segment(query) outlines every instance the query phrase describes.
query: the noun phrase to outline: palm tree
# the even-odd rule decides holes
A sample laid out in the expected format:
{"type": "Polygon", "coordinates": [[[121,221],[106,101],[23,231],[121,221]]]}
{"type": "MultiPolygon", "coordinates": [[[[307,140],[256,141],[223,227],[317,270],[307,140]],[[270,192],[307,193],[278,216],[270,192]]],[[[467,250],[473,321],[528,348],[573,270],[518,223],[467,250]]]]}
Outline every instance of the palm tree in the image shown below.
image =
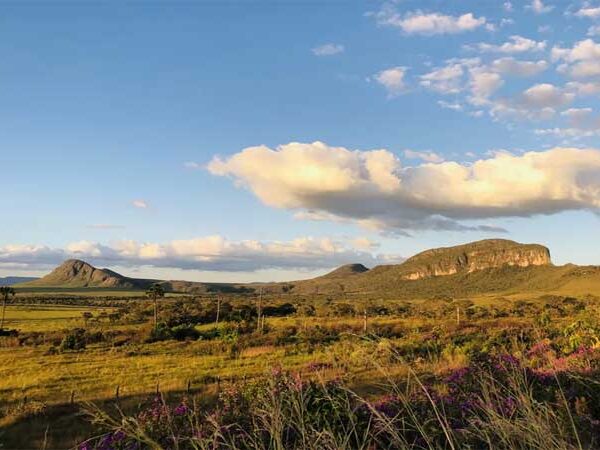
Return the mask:
{"type": "Polygon", "coordinates": [[[158,283],[154,283],[146,292],[146,296],[152,299],[154,303],[154,328],[157,328],[158,324],[158,298],[164,298],[165,294],[163,287],[158,283]]]}
{"type": "Polygon", "coordinates": [[[15,291],[12,287],[6,286],[2,286],[4,287],[0,287],[0,297],[1,295],[3,301],[2,312],[2,317],[0,323],[0,330],[4,329],[3,328],[5,317],[5,312],[7,303],[10,297],[14,297],[15,295],[15,291]]]}

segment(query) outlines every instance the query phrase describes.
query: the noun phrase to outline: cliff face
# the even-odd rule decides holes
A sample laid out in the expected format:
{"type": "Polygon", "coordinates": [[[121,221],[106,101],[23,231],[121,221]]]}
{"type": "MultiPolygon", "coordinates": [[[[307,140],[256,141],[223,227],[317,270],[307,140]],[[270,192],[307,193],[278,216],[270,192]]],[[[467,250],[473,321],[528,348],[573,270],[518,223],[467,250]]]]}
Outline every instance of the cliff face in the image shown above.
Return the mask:
{"type": "Polygon", "coordinates": [[[401,280],[416,280],[429,277],[450,275],[462,272],[470,273],[475,271],[506,266],[514,266],[521,267],[551,265],[550,252],[546,247],[535,244],[521,244],[507,240],[485,240],[454,247],[434,249],[423,252],[412,257],[399,266],[401,280]]]}

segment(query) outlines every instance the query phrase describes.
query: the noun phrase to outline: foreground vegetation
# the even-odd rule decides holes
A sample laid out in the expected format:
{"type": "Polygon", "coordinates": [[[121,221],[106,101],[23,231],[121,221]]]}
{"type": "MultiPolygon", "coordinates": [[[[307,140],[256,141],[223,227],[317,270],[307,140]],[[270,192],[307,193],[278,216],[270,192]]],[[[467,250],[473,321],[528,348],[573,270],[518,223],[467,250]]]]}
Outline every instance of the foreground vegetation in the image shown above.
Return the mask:
{"type": "Polygon", "coordinates": [[[0,442],[7,448],[319,448],[488,448],[492,442],[494,448],[586,448],[598,446],[600,337],[599,301],[593,296],[484,297],[468,299],[443,298],[409,301],[284,296],[244,296],[160,298],[157,323],[154,327],[154,302],[140,298],[18,297],[6,310],[6,324],[0,342],[0,442]]]}

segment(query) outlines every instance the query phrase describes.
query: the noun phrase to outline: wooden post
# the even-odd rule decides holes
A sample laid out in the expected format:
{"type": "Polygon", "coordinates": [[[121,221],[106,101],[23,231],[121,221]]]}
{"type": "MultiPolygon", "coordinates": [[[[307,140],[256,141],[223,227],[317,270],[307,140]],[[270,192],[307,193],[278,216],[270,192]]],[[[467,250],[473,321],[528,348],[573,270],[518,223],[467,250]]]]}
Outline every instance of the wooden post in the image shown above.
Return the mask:
{"type": "Polygon", "coordinates": [[[74,403],[75,391],[72,390],[70,396],[70,404],[73,405],[74,403]]]}
{"type": "Polygon", "coordinates": [[[186,392],[189,394],[191,390],[191,381],[189,378],[187,381],[186,392]]]}
{"type": "Polygon", "coordinates": [[[365,335],[367,332],[367,311],[365,307],[363,314],[363,331],[365,335]]]}
{"type": "Polygon", "coordinates": [[[456,311],[456,315],[457,325],[460,325],[460,309],[457,305],[456,311]]]}
{"type": "Polygon", "coordinates": [[[117,402],[119,401],[120,391],[120,386],[118,385],[117,384],[115,394],[115,398],[117,402]]]}

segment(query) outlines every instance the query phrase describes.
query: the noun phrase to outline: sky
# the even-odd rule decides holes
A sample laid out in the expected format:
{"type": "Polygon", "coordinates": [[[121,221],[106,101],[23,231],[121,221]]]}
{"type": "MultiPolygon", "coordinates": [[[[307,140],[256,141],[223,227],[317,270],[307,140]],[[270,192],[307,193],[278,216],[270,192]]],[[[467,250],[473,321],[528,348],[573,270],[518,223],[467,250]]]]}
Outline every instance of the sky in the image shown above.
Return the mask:
{"type": "Polygon", "coordinates": [[[544,0],[496,1],[388,1],[96,2],[3,2],[0,6],[0,189],[3,208],[0,224],[0,275],[43,275],[66,258],[77,258],[133,276],[204,281],[264,281],[309,278],[346,263],[360,262],[368,266],[395,263],[425,249],[490,238],[502,238],[548,245],[555,263],[599,264],[600,152],[600,2],[544,0]]]}

